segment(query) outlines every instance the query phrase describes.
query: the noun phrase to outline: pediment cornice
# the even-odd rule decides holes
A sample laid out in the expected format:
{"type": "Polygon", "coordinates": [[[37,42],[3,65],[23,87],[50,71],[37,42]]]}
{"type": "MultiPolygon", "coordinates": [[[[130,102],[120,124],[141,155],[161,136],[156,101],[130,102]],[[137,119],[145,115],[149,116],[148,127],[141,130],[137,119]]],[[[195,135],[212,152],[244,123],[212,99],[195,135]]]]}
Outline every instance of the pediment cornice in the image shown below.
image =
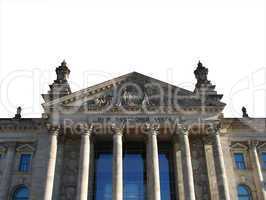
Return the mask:
{"type": "Polygon", "coordinates": [[[226,104],[219,101],[207,100],[202,107],[202,99],[196,94],[190,91],[178,87],[152,78],[135,72],[128,74],[102,83],[73,93],[51,101],[45,102],[43,106],[47,114],[48,113],[55,110],[67,111],[76,110],[80,112],[112,112],[116,113],[123,112],[144,112],[147,110],[150,112],[172,112],[170,113],[184,112],[188,113],[193,112],[221,112],[226,104]]]}

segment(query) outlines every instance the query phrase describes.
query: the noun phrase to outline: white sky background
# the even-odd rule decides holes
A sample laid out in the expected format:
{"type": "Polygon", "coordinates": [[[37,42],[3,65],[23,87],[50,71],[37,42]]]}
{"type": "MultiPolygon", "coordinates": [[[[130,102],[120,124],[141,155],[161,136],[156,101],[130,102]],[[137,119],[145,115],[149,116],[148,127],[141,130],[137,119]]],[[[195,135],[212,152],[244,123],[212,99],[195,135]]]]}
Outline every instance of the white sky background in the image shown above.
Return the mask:
{"type": "Polygon", "coordinates": [[[161,80],[172,83],[190,90],[194,89],[195,80],[193,72],[199,59],[209,70],[209,79],[215,84],[218,92],[224,94],[223,102],[228,103],[224,112],[226,117],[240,117],[243,104],[247,107],[249,115],[255,117],[266,117],[266,9],[264,0],[130,0],[44,0],[0,0],[0,117],[13,117],[17,106],[23,106],[23,117],[40,117],[43,111],[41,107],[42,99],[40,94],[48,91],[48,84],[52,83],[55,78],[55,69],[65,58],[71,70],[70,78],[72,90],[78,90],[132,71],[137,71],[161,80]]]}

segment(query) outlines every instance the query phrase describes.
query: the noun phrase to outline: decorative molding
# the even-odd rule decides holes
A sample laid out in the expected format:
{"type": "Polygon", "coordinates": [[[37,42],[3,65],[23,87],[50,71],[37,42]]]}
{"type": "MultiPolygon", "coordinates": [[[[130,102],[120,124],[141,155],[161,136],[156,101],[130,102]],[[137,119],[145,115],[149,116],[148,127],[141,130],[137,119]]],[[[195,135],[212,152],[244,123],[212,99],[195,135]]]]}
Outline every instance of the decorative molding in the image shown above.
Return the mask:
{"type": "Polygon", "coordinates": [[[49,134],[54,135],[54,134],[57,135],[59,134],[60,126],[61,125],[50,124],[52,123],[47,123],[46,126],[47,129],[49,134]]]}
{"type": "Polygon", "coordinates": [[[119,134],[119,135],[123,135],[123,133],[125,129],[125,123],[112,123],[111,128],[112,131],[114,135],[119,134]]]}
{"type": "Polygon", "coordinates": [[[24,153],[28,152],[26,153],[33,153],[35,150],[36,149],[32,146],[28,144],[25,144],[21,145],[16,148],[16,152],[24,153]]]}
{"type": "Polygon", "coordinates": [[[0,120],[0,131],[16,131],[33,130],[38,130],[42,128],[43,123],[42,119],[22,119],[18,120],[14,119],[3,119],[5,120],[0,120]]]}
{"type": "Polygon", "coordinates": [[[266,142],[262,142],[262,143],[257,145],[257,148],[260,150],[265,149],[266,151],[266,142]]]}
{"type": "Polygon", "coordinates": [[[4,145],[0,145],[0,154],[5,154],[7,151],[7,147],[4,145]]]}
{"type": "Polygon", "coordinates": [[[235,143],[230,146],[231,148],[231,150],[236,151],[247,151],[248,150],[248,146],[242,143],[238,142],[235,143]]]}

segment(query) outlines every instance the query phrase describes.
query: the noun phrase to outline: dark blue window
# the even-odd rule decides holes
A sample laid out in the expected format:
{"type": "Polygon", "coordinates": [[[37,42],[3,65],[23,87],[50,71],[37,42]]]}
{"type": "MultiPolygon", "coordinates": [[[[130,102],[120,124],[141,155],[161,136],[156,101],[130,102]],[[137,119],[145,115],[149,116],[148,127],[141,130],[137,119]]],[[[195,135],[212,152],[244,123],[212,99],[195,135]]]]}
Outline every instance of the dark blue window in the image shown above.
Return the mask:
{"type": "Polygon", "coordinates": [[[244,157],[243,153],[235,153],[234,155],[235,165],[237,169],[246,169],[246,166],[244,157]]]}
{"type": "Polygon", "coordinates": [[[237,190],[238,200],[252,200],[251,192],[250,191],[248,187],[244,185],[239,185],[237,188],[237,190]]]}
{"type": "Polygon", "coordinates": [[[172,166],[173,166],[172,161],[172,157],[170,151],[170,146],[164,145],[165,146],[160,147],[161,145],[159,147],[159,161],[160,179],[161,199],[162,200],[175,200],[175,195],[174,176],[172,166]]]}
{"type": "Polygon", "coordinates": [[[19,167],[19,171],[22,172],[28,172],[30,170],[31,154],[21,154],[19,167]]]}
{"type": "Polygon", "coordinates": [[[29,200],[29,191],[27,187],[23,186],[22,186],[18,188],[17,188],[14,193],[12,199],[13,200],[29,200]]]}
{"type": "Polygon", "coordinates": [[[126,200],[144,200],[145,198],[145,170],[144,159],[145,155],[143,155],[143,153],[135,151],[131,152],[130,150],[126,149],[125,148],[125,152],[123,160],[123,181],[124,185],[123,192],[123,199],[126,200]]]}
{"type": "Polygon", "coordinates": [[[261,155],[262,168],[265,169],[266,169],[266,152],[263,152],[261,155]]]}
{"type": "Polygon", "coordinates": [[[95,173],[94,192],[94,200],[112,200],[112,153],[110,152],[96,152],[95,157],[95,173]]]}

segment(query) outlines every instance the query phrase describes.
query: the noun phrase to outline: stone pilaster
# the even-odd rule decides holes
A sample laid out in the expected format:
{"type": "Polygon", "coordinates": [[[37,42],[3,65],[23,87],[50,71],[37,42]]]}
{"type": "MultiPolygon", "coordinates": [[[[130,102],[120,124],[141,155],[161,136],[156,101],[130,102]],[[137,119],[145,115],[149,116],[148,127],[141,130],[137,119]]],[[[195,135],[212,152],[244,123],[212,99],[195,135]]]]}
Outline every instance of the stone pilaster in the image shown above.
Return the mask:
{"type": "Polygon", "coordinates": [[[182,155],[184,160],[185,166],[185,167],[187,170],[186,176],[184,177],[184,181],[185,179],[187,185],[188,185],[186,193],[186,196],[188,200],[195,200],[195,192],[194,183],[193,172],[191,156],[190,146],[188,134],[189,134],[189,128],[183,125],[178,125],[178,131],[180,131],[180,135],[182,139],[184,147],[182,149],[182,155]]]}
{"type": "Polygon", "coordinates": [[[15,157],[15,148],[16,144],[15,143],[11,143],[7,145],[9,146],[8,147],[7,152],[5,156],[5,161],[3,169],[4,170],[0,181],[0,199],[8,199],[9,188],[10,186],[12,175],[11,177],[13,167],[14,167],[13,165],[15,157]]]}
{"type": "Polygon", "coordinates": [[[182,158],[181,149],[178,137],[178,135],[175,135],[173,139],[173,155],[174,167],[175,181],[176,185],[175,183],[176,188],[175,189],[176,195],[176,199],[183,200],[185,200],[184,184],[183,177],[183,173],[182,158]]]}
{"type": "Polygon", "coordinates": [[[264,184],[265,184],[261,168],[260,160],[258,154],[257,150],[258,142],[259,141],[254,140],[252,141],[250,141],[250,146],[252,159],[256,162],[254,164],[255,168],[257,177],[259,184],[259,188],[258,188],[261,194],[261,198],[262,200],[266,200],[266,193],[264,187],[265,187],[264,184]]]}
{"type": "Polygon", "coordinates": [[[52,200],[53,190],[54,178],[56,162],[57,152],[57,139],[59,131],[59,128],[57,127],[53,127],[49,125],[48,127],[49,139],[49,147],[48,149],[49,153],[47,169],[45,184],[44,196],[44,200],[52,200]]]}
{"type": "Polygon", "coordinates": [[[77,195],[76,200],[87,200],[88,198],[88,190],[89,176],[90,156],[90,137],[92,130],[93,129],[87,129],[89,130],[84,130],[81,135],[80,155],[79,169],[77,191],[77,195]]]}
{"type": "Polygon", "coordinates": [[[215,143],[217,148],[219,164],[221,172],[222,183],[223,187],[223,195],[225,200],[230,200],[230,196],[228,182],[227,178],[225,165],[224,160],[223,152],[221,143],[220,136],[219,125],[216,125],[212,127],[215,135],[215,143]]]}
{"type": "Polygon", "coordinates": [[[114,125],[113,128],[114,133],[113,136],[113,185],[112,192],[113,200],[123,200],[123,144],[122,139],[123,131],[123,127],[118,127],[118,125],[114,125]]]}
{"type": "Polygon", "coordinates": [[[205,136],[205,138],[203,140],[204,144],[204,148],[206,161],[207,170],[209,186],[210,196],[211,200],[214,200],[219,199],[219,190],[217,182],[216,172],[214,159],[213,144],[213,138],[211,137],[205,136]]]}
{"type": "Polygon", "coordinates": [[[150,179],[151,185],[151,190],[153,199],[151,200],[159,200],[161,199],[160,186],[160,177],[159,164],[158,147],[157,140],[157,136],[159,133],[159,128],[157,127],[150,127],[148,135],[148,142],[147,144],[149,149],[150,157],[150,164],[149,162],[150,171],[149,175],[151,176],[151,181],[150,179]]]}

